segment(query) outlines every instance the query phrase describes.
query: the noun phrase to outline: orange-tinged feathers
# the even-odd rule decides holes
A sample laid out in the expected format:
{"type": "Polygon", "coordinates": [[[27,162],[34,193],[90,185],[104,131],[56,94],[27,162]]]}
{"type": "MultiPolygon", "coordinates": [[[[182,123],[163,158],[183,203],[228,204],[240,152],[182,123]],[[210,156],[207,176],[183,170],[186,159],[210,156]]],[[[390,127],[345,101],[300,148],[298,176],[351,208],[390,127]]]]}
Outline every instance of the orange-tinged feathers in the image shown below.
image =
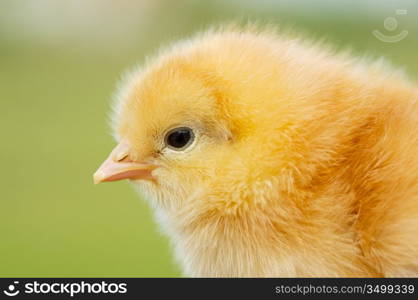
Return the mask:
{"type": "Polygon", "coordinates": [[[265,31],[225,29],[207,32],[170,48],[127,77],[117,99],[114,120],[115,136],[120,140],[129,141],[131,148],[128,159],[139,162],[146,161],[159,166],[153,171],[154,181],[136,180],[135,184],[155,208],[158,219],[172,240],[176,256],[188,276],[418,276],[418,91],[402,77],[378,63],[372,64],[330,51],[296,38],[265,31]],[[167,147],[165,137],[169,130],[181,126],[193,129],[195,139],[188,147],[179,151],[167,147]]]}

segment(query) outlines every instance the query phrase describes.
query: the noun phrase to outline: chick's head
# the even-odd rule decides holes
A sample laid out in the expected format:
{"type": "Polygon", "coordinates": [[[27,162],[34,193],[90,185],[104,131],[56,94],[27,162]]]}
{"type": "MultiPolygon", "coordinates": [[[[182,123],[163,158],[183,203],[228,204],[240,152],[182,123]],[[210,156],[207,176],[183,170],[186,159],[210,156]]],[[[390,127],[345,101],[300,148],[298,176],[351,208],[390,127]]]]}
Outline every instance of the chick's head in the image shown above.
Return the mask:
{"type": "MultiPolygon", "coordinates": [[[[286,172],[293,167],[298,153],[292,150],[290,141],[296,132],[303,126],[303,122],[296,122],[294,109],[298,99],[308,99],[306,95],[313,92],[304,76],[314,76],[307,71],[302,75],[291,71],[289,51],[299,51],[290,45],[277,52],[278,43],[272,44],[269,36],[246,33],[223,32],[208,34],[175,46],[149,62],[146,66],[127,75],[117,97],[113,122],[115,135],[119,144],[95,175],[96,182],[131,179],[154,205],[170,209],[191,207],[198,202],[204,207],[211,209],[220,206],[233,210],[238,207],[250,206],[258,199],[273,199],[277,197],[277,190],[271,186],[277,184],[285,189],[292,184],[291,176],[284,176],[283,182],[277,183],[277,173],[286,172]]],[[[317,91],[321,78],[316,78],[317,86],[312,89],[317,91]]],[[[304,115],[299,113],[298,118],[303,119],[304,115]]]]}

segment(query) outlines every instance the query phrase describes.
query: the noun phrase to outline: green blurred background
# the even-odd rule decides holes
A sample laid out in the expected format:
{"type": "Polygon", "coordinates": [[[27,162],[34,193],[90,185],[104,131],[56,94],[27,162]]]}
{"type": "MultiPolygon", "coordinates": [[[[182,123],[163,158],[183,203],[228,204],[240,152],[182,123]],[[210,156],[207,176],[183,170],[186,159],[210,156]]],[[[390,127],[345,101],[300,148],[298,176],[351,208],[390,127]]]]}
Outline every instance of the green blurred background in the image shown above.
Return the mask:
{"type": "Polygon", "coordinates": [[[293,27],[316,38],[324,38],[339,49],[349,47],[356,53],[378,58],[384,56],[395,65],[400,66],[413,78],[418,78],[418,1],[359,0],[355,1],[277,1],[268,0],[192,1],[146,0],[141,1],[77,0],[71,1],[39,0],[0,0],[0,130],[1,134],[0,161],[0,277],[39,276],[58,276],[169,277],[181,275],[171,256],[168,241],[158,230],[148,206],[126,182],[93,186],[92,174],[113,146],[107,122],[111,95],[120,73],[170,41],[185,37],[211,24],[238,19],[277,23],[285,27],[293,27]],[[385,43],[374,37],[372,31],[376,29],[387,35],[393,36],[404,30],[408,30],[408,37],[396,43],[385,43]],[[395,17],[398,26],[394,28],[393,18],[385,22],[388,17],[395,17]],[[406,10],[406,14],[396,15],[398,9],[406,10]]]}

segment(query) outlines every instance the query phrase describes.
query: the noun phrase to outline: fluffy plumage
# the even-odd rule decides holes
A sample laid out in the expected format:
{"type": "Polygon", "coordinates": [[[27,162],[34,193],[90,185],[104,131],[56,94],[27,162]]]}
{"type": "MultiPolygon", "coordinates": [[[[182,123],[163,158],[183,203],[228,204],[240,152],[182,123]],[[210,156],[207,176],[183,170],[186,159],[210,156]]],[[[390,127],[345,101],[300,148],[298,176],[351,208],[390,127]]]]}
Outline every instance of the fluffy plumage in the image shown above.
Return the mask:
{"type": "Polygon", "coordinates": [[[339,54],[292,36],[282,36],[270,30],[226,29],[210,31],[174,45],[125,78],[118,93],[114,118],[115,138],[129,142],[129,160],[151,162],[159,167],[151,172],[155,180],[134,180],[135,185],[154,207],[158,220],[171,240],[178,260],[186,276],[286,276],[418,276],[418,91],[396,72],[391,71],[381,63],[370,63],[339,54]],[[183,151],[173,151],[164,146],[164,133],[176,126],[188,126],[195,131],[196,138],[193,144],[183,151]]]}

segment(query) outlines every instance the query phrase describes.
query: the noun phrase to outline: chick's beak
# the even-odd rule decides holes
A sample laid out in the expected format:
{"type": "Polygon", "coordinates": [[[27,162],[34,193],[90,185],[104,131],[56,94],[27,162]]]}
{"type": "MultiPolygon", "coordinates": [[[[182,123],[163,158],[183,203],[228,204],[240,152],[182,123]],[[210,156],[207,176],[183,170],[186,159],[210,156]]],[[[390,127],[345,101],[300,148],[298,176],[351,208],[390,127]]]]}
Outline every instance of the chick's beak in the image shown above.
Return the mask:
{"type": "Polygon", "coordinates": [[[98,169],[93,176],[94,182],[96,184],[103,182],[110,181],[114,181],[126,179],[145,179],[149,180],[153,179],[151,172],[156,168],[154,165],[146,163],[135,162],[128,159],[129,148],[129,144],[123,141],[117,145],[107,158],[98,169]]]}

